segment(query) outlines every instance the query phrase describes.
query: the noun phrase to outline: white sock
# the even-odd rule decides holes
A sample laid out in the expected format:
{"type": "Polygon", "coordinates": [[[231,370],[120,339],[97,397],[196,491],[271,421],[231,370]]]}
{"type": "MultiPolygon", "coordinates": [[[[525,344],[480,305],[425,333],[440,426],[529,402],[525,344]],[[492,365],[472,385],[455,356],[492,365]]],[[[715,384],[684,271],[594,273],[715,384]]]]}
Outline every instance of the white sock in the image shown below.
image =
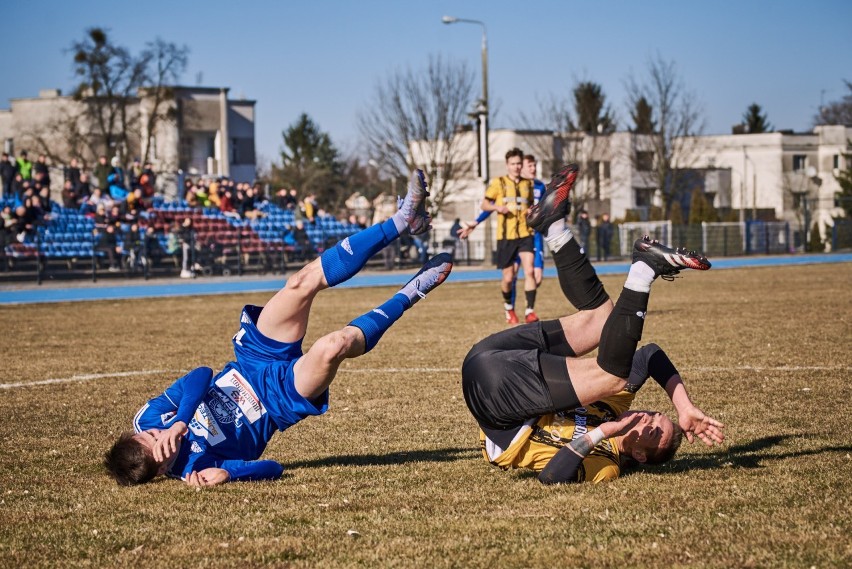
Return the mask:
{"type": "Polygon", "coordinates": [[[408,228],[408,222],[402,210],[401,209],[394,213],[391,218],[397,230],[400,235],[403,235],[404,231],[408,228]]]}
{"type": "Polygon", "coordinates": [[[525,310],[525,315],[529,315],[529,314],[534,312],[534,309],[527,307],[525,310]]]}
{"type": "Polygon", "coordinates": [[[545,238],[547,244],[552,253],[556,253],[568,242],[573,238],[573,234],[569,228],[565,225],[564,220],[555,222],[551,225],[545,238]],[[558,231],[554,231],[554,226],[558,226],[561,225],[561,229],[557,227],[558,231]]]}
{"type": "Polygon", "coordinates": [[[554,237],[563,232],[566,228],[565,219],[554,221],[548,228],[546,238],[554,237]]]}
{"type": "Polygon", "coordinates": [[[656,277],[654,270],[647,264],[643,261],[637,261],[631,265],[624,287],[637,292],[649,293],[653,282],[656,277]]]}
{"type": "Polygon", "coordinates": [[[504,303],[504,308],[506,311],[513,310],[514,308],[514,306],[510,304],[506,303],[504,303]]]}

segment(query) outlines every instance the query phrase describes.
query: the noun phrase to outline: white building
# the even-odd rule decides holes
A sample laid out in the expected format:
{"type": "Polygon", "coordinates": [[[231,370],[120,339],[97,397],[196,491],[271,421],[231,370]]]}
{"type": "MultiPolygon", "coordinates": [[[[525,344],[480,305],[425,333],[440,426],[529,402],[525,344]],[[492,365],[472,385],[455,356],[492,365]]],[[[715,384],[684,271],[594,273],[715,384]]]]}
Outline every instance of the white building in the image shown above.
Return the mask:
{"type": "MultiPolygon", "coordinates": [[[[254,116],[255,101],[228,99],[228,88],[174,87],[159,114],[169,118],[157,121],[151,136],[150,160],[165,186],[159,189],[174,197],[176,189],[174,185],[178,171],[193,175],[227,176],[239,181],[252,182],[255,177],[256,168],[254,116]]],[[[0,109],[0,140],[5,151],[13,155],[26,149],[33,160],[37,154],[46,154],[54,167],[61,167],[75,157],[82,159],[90,168],[96,162],[98,153],[103,152],[95,143],[95,130],[85,117],[83,104],[55,89],[40,91],[39,97],[10,99],[10,109],[0,109]]],[[[153,98],[143,89],[128,107],[129,127],[121,148],[111,148],[109,154],[121,155],[127,162],[142,156],[148,135],[147,124],[153,105],[153,98]]]]}
{"type": "MultiPolygon", "coordinates": [[[[841,189],[834,176],[847,166],[844,155],[850,153],[851,128],[840,126],[819,126],[811,133],[776,133],[703,136],[678,141],[690,154],[680,157],[681,172],[689,172],[717,209],[745,219],[775,219],[789,221],[795,230],[800,228],[806,197],[810,219],[830,226],[832,216],[843,215],[840,209],[834,207],[834,195],[841,189]]],[[[489,133],[490,177],[505,175],[504,154],[515,146],[538,157],[540,179],[549,180],[553,168],[562,163],[575,162],[581,164],[581,177],[574,190],[575,201],[583,204],[593,218],[606,211],[614,219],[622,218],[631,210],[645,216],[651,207],[662,205],[662,192],[653,168],[656,161],[652,136],[621,132],[604,135],[563,134],[541,131],[520,131],[498,128],[489,133]]],[[[436,227],[448,226],[456,216],[466,221],[477,216],[485,185],[484,180],[471,176],[453,181],[436,227]]],[[[462,159],[477,164],[476,136],[473,132],[459,133],[462,159]]]]}

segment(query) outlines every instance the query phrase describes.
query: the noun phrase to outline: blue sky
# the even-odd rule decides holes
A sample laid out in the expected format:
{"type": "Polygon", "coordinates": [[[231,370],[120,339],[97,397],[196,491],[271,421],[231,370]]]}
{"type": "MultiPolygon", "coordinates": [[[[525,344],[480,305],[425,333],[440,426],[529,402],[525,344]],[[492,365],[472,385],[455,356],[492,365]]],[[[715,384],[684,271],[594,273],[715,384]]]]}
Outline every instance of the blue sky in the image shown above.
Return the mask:
{"type": "Polygon", "coordinates": [[[442,14],[485,21],[488,30],[490,100],[500,108],[493,127],[514,127],[520,110],[536,107],[536,97],[566,94],[578,79],[599,82],[624,126],[628,115],[624,105],[624,81],[631,72],[640,76],[653,54],[675,62],[688,88],[696,93],[705,111],[708,133],[728,133],[752,101],[761,104],[774,127],[806,131],[821,101],[838,100],[846,91],[843,80],[852,80],[852,1],[722,0],[707,2],[677,0],[609,1],[359,0],[250,1],[184,0],[134,2],[14,0],[0,12],[0,108],[8,108],[9,98],[37,96],[39,89],[57,87],[68,93],[74,82],[68,46],[92,26],[108,27],[114,40],[136,52],[156,36],[191,47],[190,62],[183,84],[231,87],[231,96],[257,100],[257,148],[262,160],[277,159],[281,146],[281,131],[306,111],[345,153],[355,152],[358,144],[356,114],[370,102],[376,82],[399,68],[422,68],[432,53],[467,62],[477,75],[476,91],[480,84],[480,27],[467,24],[443,25],[442,14]]]}

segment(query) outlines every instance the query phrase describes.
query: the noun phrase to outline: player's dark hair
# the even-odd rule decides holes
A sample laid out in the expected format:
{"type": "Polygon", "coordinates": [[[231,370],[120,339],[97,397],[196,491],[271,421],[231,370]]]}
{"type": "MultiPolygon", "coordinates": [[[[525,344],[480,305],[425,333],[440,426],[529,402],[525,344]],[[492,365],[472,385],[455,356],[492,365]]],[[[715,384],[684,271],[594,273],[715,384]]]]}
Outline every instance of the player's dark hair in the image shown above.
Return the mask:
{"type": "Polygon", "coordinates": [[[120,486],[131,486],[148,482],[156,476],[158,471],[158,466],[153,457],[139,441],[133,438],[133,432],[124,432],[109,451],[105,453],[103,465],[120,486]]]}
{"type": "Polygon", "coordinates": [[[512,157],[518,157],[522,159],[523,160],[524,155],[522,150],[516,147],[511,149],[506,153],[505,158],[507,162],[512,157]]]}
{"type": "Polygon", "coordinates": [[[537,162],[535,156],[531,154],[527,154],[523,156],[523,161],[532,162],[537,162]]]}
{"type": "Polygon", "coordinates": [[[672,437],[668,444],[657,448],[647,454],[646,459],[646,464],[662,464],[672,459],[676,453],[681,444],[683,436],[682,430],[677,424],[673,424],[673,430],[672,437]]]}

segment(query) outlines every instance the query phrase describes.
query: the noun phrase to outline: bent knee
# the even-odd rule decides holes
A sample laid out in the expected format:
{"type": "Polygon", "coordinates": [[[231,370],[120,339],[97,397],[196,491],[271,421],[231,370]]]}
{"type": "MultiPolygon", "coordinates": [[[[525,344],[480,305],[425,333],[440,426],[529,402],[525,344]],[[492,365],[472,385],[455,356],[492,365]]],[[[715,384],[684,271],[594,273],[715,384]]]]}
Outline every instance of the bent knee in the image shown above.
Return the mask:
{"type": "Polygon", "coordinates": [[[332,362],[342,360],[352,348],[354,343],[358,340],[358,334],[364,335],[359,329],[347,327],[341,330],[336,331],[321,338],[312,346],[311,351],[317,351],[320,358],[327,362],[332,362]]]}
{"type": "Polygon", "coordinates": [[[304,291],[313,290],[317,288],[321,282],[322,276],[322,270],[319,260],[315,260],[304,267],[290,277],[287,281],[285,288],[294,291],[304,291]]]}

